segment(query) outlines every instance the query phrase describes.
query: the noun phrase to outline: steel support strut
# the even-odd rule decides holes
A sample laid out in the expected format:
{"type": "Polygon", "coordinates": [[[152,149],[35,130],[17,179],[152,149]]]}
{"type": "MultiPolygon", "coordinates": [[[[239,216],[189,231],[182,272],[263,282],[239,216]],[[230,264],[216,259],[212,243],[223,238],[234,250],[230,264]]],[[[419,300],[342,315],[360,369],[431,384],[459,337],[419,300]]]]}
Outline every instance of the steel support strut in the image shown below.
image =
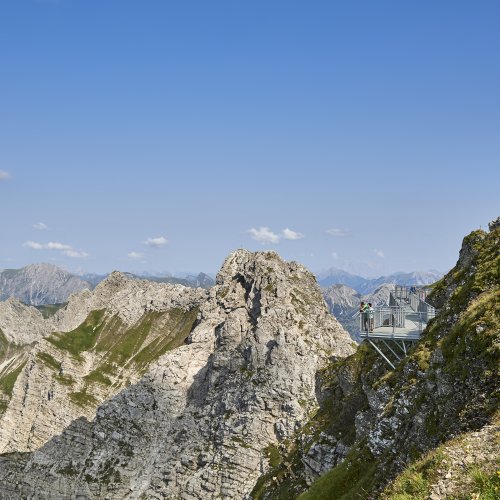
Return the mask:
{"type": "Polygon", "coordinates": [[[369,339],[367,339],[368,341],[374,348],[385,361],[394,369],[395,369],[395,366],[385,355],[376,345],[376,344],[369,339]]]}

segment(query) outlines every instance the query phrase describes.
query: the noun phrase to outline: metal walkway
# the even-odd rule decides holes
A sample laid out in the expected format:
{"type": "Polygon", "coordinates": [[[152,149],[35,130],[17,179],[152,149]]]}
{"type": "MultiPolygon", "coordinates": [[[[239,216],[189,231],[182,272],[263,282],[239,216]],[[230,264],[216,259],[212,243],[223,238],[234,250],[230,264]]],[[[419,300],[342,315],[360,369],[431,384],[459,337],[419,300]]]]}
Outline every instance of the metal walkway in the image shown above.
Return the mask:
{"type": "Polygon", "coordinates": [[[363,341],[367,341],[376,351],[393,369],[407,354],[413,343],[417,342],[430,319],[434,318],[436,314],[435,308],[426,302],[427,290],[421,287],[396,285],[394,292],[391,292],[388,305],[374,307],[371,314],[367,312],[362,313],[358,312],[359,319],[360,337],[363,341]]]}

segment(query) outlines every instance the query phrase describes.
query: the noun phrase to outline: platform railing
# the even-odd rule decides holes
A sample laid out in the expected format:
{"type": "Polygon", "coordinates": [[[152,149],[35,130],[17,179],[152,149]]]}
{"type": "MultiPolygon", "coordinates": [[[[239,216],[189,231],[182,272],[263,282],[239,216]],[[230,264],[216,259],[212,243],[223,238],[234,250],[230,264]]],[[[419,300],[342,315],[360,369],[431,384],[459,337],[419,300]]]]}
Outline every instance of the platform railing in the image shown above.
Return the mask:
{"type": "Polygon", "coordinates": [[[392,327],[393,329],[398,328],[405,328],[405,312],[403,307],[399,306],[385,306],[383,307],[377,307],[373,308],[373,318],[370,318],[370,313],[366,312],[359,313],[359,323],[361,332],[368,332],[381,327],[392,327]]]}
{"type": "Polygon", "coordinates": [[[420,333],[424,330],[430,320],[436,316],[437,312],[435,308],[425,303],[428,307],[421,311],[416,311],[408,312],[404,307],[398,306],[385,306],[373,308],[373,318],[370,318],[370,313],[364,312],[359,314],[359,326],[360,332],[369,334],[380,328],[392,328],[392,332],[408,329],[420,333]]]}

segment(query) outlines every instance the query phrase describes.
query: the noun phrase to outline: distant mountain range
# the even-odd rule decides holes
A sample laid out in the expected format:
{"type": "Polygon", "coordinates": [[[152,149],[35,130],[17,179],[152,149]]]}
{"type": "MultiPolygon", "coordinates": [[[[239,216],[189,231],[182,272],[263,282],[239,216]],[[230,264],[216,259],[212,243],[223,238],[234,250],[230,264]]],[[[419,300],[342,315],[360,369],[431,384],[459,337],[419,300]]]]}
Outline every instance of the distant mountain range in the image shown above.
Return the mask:
{"type": "MultiPolygon", "coordinates": [[[[86,274],[82,276],[78,276],[63,270],[52,264],[41,263],[29,265],[20,269],[7,269],[0,271],[0,301],[14,297],[26,304],[37,306],[49,304],[58,304],[66,302],[71,294],[79,292],[85,289],[92,289],[109,275],[86,274]]],[[[130,279],[145,279],[152,281],[175,284],[179,284],[190,287],[196,287],[209,288],[215,284],[215,280],[204,272],[197,275],[186,275],[181,278],[171,276],[165,277],[149,276],[141,276],[129,273],[125,273],[130,279]]]]}
{"type": "Polygon", "coordinates": [[[326,288],[332,285],[346,285],[362,295],[372,293],[379,287],[384,284],[415,285],[423,285],[432,284],[440,279],[444,274],[434,270],[423,272],[399,272],[389,275],[376,278],[368,278],[357,275],[335,268],[332,268],[316,275],[321,287],[326,288]]]}
{"type": "Polygon", "coordinates": [[[29,265],[20,269],[7,269],[0,272],[0,300],[4,300],[10,297],[15,297],[24,303],[37,306],[45,304],[53,304],[65,302],[71,294],[78,292],[90,287],[89,283],[81,278],[65,271],[51,264],[43,263],[29,265]]]}
{"type": "MultiPolygon", "coordinates": [[[[190,287],[210,288],[215,284],[215,280],[207,274],[202,272],[196,275],[192,274],[187,274],[182,277],[170,276],[157,276],[149,274],[140,275],[124,272],[123,274],[132,279],[144,279],[157,282],[175,284],[179,284],[190,287]]],[[[97,274],[85,274],[80,276],[84,280],[91,284],[92,289],[109,276],[109,274],[105,274],[101,275],[97,274]]]]}

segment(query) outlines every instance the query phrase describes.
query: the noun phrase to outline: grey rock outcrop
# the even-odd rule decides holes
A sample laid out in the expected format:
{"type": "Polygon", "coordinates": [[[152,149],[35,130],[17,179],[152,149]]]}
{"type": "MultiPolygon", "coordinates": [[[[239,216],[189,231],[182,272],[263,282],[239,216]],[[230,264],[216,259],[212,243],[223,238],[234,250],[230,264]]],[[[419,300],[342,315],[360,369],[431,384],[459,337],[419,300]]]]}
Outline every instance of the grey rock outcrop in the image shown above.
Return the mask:
{"type": "Polygon", "coordinates": [[[24,304],[15,298],[10,298],[5,301],[0,301],[0,329],[4,334],[9,342],[14,343],[19,345],[30,344],[50,333],[52,326],[52,321],[45,320],[40,312],[35,308],[24,304]]]}
{"type": "MultiPolygon", "coordinates": [[[[99,407],[94,421],[81,418],[74,421],[59,435],[33,453],[0,457],[0,494],[12,498],[173,498],[194,499],[247,497],[259,476],[267,470],[276,445],[293,435],[319,406],[316,397],[316,372],[329,360],[345,357],[354,351],[349,337],[327,310],[314,276],[297,263],[285,263],[274,253],[251,253],[241,249],[228,257],[217,277],[217,285],[210,290],[208,299],[200,303],[198,317],[186,344],[164,354],[151,364],[145,376],[99,407]]],[[[87,311],[103,302],[126,322],[135,322],[137,311],[128,301],[116,298],[122,288],[121,277],[117,275],[91,298],[83,297],[87,311]]],[[[156,307],[155,297],[147,295],[148,307],[156,307]]]]}

